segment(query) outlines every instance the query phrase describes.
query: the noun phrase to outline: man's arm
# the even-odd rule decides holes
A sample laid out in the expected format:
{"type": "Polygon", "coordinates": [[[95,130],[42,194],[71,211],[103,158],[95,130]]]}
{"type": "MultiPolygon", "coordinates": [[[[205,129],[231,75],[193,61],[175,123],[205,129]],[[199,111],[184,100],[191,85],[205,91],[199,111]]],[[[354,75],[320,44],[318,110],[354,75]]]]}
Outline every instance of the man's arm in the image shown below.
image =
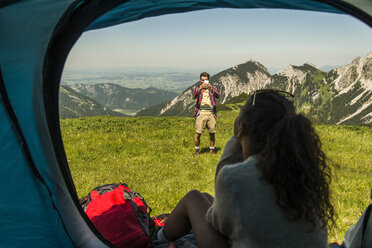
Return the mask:
{"type": "Polygon", "coordinates": [[[201,89],[201,85],[197,86],[196,86],[194,90],[193,96],[194,98],[198,98],[199,94],[200,96],[201,89]]]}
{"type": "Polygon", "coordinates": [[[212,92],[215,98],[219,98],[220,97],[220,93],[219,93],[217,88],[214,86],[211,87],[212,91],[212,92]]]}

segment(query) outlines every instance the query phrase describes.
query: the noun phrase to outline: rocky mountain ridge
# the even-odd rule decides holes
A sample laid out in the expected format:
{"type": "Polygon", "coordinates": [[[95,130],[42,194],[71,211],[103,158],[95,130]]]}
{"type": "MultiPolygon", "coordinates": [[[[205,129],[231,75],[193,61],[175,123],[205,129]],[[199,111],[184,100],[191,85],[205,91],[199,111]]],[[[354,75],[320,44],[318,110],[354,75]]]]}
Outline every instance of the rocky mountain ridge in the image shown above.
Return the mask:
{"type": "MultiPolygon", "coordinates": [[[[265,67],[257,61],[250,60],[245,63],[235,66],[211,76],[210,81],[221,91],[221,97],[217,100],[217,104],[222,104],[231,99],[244,93],[249,95],[256,90],[264,88],[273,88],[288,91],[295,95],[295,104],[298,111],[302,112],[318,122],[330,124],[366,124],[372,122],[372,52],[365,58],[357,57],[350,64],[339,67],[328,72],[321,71],[308,62],[300,66],[291,65],[278,72],[271,76],[265,67]]],[[[155,116],[184,115],[192,116],[195,102],[192,96],[193,89],[198,83],[195,84],[170,101],[145,109],[136,115],[140,116],[146,115],[155,116]]]]}

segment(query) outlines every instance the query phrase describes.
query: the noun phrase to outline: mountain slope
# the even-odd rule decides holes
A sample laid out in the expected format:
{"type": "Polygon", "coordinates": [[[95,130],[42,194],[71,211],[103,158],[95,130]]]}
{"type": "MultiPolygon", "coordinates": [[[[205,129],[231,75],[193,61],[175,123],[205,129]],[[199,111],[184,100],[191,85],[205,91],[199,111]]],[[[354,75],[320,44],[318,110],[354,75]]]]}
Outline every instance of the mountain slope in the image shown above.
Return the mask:
{"type": "Polygon", "coordinates": [[[336,93],[329,82],[327,82],[327,73],[319,70],[309,63],[305,63],[303,66],[297,66],[291,65],[283,70],[273,75],[267,83],[266,82],[265,88],[273,88],[290,92],[296,97],[294,103],[298,112],[304,113],[312,119],[326,124],[329,120],[329,114],[332,104],[332,98],[336,93]]]}
{"type": "Polygon", "coordinates": [[[358,57],[350,64],[331,71],[333,82],[333,86],[338,92],[334,100],[333,118],[332,121],[338,124],[352,124],[361,122],[362,123],[372,123],[372,52],[365,59],[358,57]]]}
{"type": "Polygon", "coordinates": [[[169,100],[175,97],[177,94],[173,92],[150,87],[145,89],[133,89],[120,86],[116,84],[105,83],[103,84],[89,85],[81,84],[77,84],[70,87],[78,92],[95,100],[104,106],[111,109],[119,111],[123,111],[127,110],[136,112],[141,110],[147,107],[161,103],[169,100]]]}
{"type": "Polygon", "coordinates": [[[298,111],[321,123],[334,124],[345,124],[349,125],[360,124],[367,124],[372,122],[372,52],[365,59],[358,57],[353,60],[351,64],[334,69],[327,73],[317,69],[310,64],[306,64],[300,67],[291,66],[283,70],[272,76],[270,82],[265,85],[269,88],[275,88],[288,91],[294,94],[295,98],[295,104],[298,111]]]}
{"type": "Polygon", "coordinates": [[[103,106],[94,100],[79,93],[67,86],[62,86],[61,84],[60,88],[59,99],[59,112],[60,118],[74,118],[90,116],[108,115],[117,116],[127,116],[120,113],[111,110],[103,106]]]}
{"type": "MultiPolygon", "coordinates": [[[[229,100],[244,93],[248,95],[257,89],[266,88],[273,88],[288,91],[295,95],[295,105],[298,111],[303,113],[317,122],[331,124],[346,124],[348,125],[372,123],[372,52],[365,59],[358,57],[353,60],[351,64],[340,67],[327,72],[317,69],[314,65],[307,63],[300,66],[291,65],[273,75],[269,74],[264,66],[257,62],[251,60],[243,64],[238,65],[212,76],[210,80],[221,92],[221,97],[216,101],[220,106],[229,100]]],[[[169,115],[187,115],[192,116],[195,104],[195,100],[192,96],[193,89],[197,84],[194,85],[170,101],[151,107],[140,112],[136,115],[164,116],[169,115]]],[[[228,106],[224,106],[223,109],[228,109],[228,106]]]]}

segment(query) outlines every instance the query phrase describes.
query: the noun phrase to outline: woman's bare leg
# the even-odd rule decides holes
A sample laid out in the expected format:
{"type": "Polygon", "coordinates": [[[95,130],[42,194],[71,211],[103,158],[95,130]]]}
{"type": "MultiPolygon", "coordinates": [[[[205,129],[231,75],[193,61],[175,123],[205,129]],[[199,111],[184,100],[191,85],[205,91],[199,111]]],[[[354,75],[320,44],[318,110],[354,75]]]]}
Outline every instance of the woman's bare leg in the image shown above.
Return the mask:
{"type": "Polygon", "coordinates": [[[199,248],[210,247],[219,248],[219,247],[223,248],[228,247],[228,242],[227,238],[223,236],[212,228],[210,224],[206,222],[205,214],[211,205],[211,201],[213,201],[213,196],[208,197],[196,190],[193,190],[186,194],[186,196],[181,199],[168,218],[163,229],[163,233],[166,239],[170,240],[175,240],[186,234],[192,229],[199,248]]]}

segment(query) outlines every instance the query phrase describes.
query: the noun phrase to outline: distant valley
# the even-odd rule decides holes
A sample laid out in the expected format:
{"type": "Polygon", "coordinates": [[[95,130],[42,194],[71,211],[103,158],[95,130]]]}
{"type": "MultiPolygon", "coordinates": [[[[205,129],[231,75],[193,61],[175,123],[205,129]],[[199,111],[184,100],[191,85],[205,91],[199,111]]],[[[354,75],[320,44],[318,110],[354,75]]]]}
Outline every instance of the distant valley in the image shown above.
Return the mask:
{"type": "Polygon", "coordinates": [[[108,83],[117,85],[128,88],[139,88],[143,89],[151,87],[156,88],[165,89],[173,92],[180,93],[198,79],[198,72],[192,71],[177,71],[174,69],[157,69],[128,69],[119,68],[107,69],[78,69],[72,70],[72,69],[64,71],[61,84],[65,86],[72,86],[76,84],[92,85],[108,83]]]}
{"type": "Polygon", "coordinates": [[[60,114],[61,118],[70,118],[86,116],[101,115],[107,115],[128,116],[133,115],[145,108],[151,106],[164,102],[173,98],[177,95],[175,92],[168,91],[155,88],[148,88],[144,89],[136,88],[126,88],[116,84],[104,83],[105,84],[88,85],[82,84],[78,84],[70,86],[61,86],[60,95],[60,114]],[[107,111],[102,114],[92,114],[103,108],[107,111]],[[74,109],[75,114],[71,116],[70,106],[75,106],[74,109]],[[82,106],[83,110],[79,115],[78,106],[82,106]],[[89,114],[88,109],[92,110],[93,112],[89,114]],[[87,106],[90,104],[89,108],[87,106]]]}
{"type": "Polygon", "coordinates": [[[61,85],[60,87],[59,100],[59,112],[60,118],[73,118],[93,116],[103,115],[120,116],[128,116],[111,110],[103,106],[95,100],[81,94],[73,90],[69,87],[61,85]]]}

